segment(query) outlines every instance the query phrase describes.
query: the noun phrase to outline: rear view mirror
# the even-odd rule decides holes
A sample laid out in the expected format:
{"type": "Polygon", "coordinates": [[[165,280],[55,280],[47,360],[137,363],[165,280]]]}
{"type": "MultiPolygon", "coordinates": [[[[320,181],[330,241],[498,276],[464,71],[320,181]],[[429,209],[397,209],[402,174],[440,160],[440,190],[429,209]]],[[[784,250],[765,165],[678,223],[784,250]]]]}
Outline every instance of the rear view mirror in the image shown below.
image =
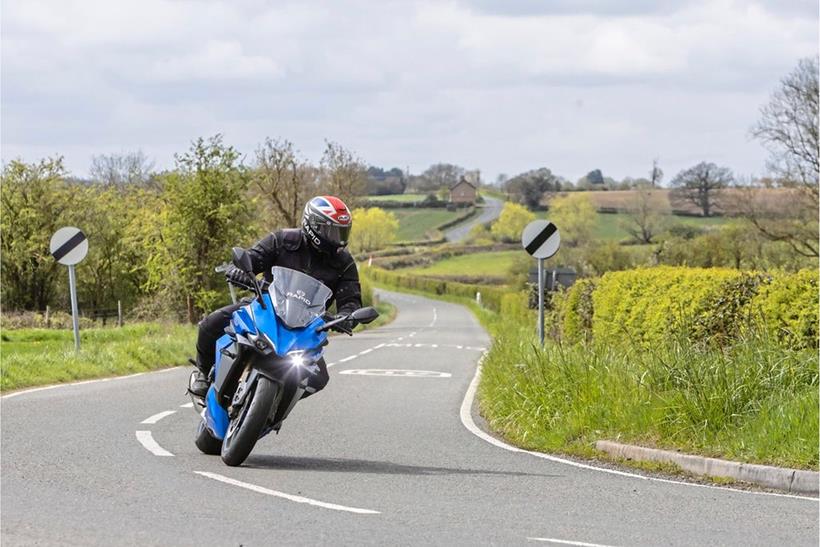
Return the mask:
{"type": "Polygon", "coordinates": [[[232,251],[232,261],[234,265],[242,271],[250,275],[253,275],[251,258],[245,250],[239,247],[234,247],[232,251]]]}
{"type": "Polygon", "coordinates": [[[363,307],[352,312],[351,318],[361,323],[366,324],[371,322],[377,318],[380,314],[372,307],[363,307]]]}

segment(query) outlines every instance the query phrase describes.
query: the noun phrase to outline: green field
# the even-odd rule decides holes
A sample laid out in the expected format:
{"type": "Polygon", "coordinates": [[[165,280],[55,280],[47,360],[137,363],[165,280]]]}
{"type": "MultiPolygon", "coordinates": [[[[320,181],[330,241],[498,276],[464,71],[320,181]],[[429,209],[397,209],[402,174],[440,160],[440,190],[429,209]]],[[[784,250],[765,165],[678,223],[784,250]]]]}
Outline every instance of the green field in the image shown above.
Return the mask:
{"type": "MultiPolygon", "coordinates": [[[[596,213],[596,226],[593,234],[596,239],[606,241],[619,241],[631,238],[630,234],[624,229],[624,225],[629,223],[629,215],[624,213],[607,214],[605,213],[596,213]]],[[[719,226],[729,221],[724,217],[710,217],[706,218],[685,216],[665,215],[664,222],[671,224],[682,224],[701,227],[719,226]]],[[[538,218],[542,218],[549,219],[549,211],[537,213],[538,218]]]]}
{"type": "Polygon", "coordinates": [[[411,202],[422,201],[428,194],[393,194],[391,195],[370,195],[365,198],[369,201],[384,201],[407,202],[411,202]]]}
{"type": "Polygon", "coordinates": [[[429,276],[463,276],[502,277],[506,276],[515,259],[524,256],[524,250],[504,251],[461,255],[439,261],[425,267],[417,268],[402,269],[401,273],[429,276]]]}
{"type": "Polygon", "coordinates": [[[424,239],[426,237],[426,233],[441,224],[454,219],[463,213],[463,211],[455,212],[448,211],[442,208],[412,208],[410,209],[402,209],[390,210],[396,216],[399,222],[399,229],[396,237],[397,241],[412,241],[424,239]]]}
{"type": "Polygon", "coordinates": [[[2,367],[0,371],[0,386],[2,390],[16,389],[29,386],[127,374],[186,364],[188,357],[194,354],[195,325],[151,324],[130,325],[120,328],[94,328],[81,331],[81,351],[78,356],[74,351],[73,334],[70,330],[31,329],[3,330],[0,352],[2,352],[2,367]]]}

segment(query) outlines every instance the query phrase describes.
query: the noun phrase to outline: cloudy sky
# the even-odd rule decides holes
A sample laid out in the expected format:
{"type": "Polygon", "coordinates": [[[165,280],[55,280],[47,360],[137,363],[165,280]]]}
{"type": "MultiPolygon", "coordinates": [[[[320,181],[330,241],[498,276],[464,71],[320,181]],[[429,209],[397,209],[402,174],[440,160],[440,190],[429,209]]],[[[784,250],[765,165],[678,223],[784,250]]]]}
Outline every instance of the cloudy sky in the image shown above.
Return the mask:
{"type": "Polygon", "coordinates": [[[146,0],[3,0],[2,9],[2,159],[34,159],[60,153],[73,174],[84,176],[94,154],[143,150],[160,168],[173,166],[173,153],[185,150],[192,138],[220,133],[251,160],[255,146],[267,136],[291,139],[306,158],[317,161],[325,138],[340,142],[373,165],[408,167],[416,174],[434,162],[449,162],[481,170],[485,179],[545,166],[573,181],[595,167],[614,178],[645,175],[656,156],[668,176],[702,159],[724,164],[742,174],[762,173],[767,153],[747,135],[768,95],[799,58],[818,54],[818,5],[816,0],[669,1],[661,0],[264,1],[146,0]]]}

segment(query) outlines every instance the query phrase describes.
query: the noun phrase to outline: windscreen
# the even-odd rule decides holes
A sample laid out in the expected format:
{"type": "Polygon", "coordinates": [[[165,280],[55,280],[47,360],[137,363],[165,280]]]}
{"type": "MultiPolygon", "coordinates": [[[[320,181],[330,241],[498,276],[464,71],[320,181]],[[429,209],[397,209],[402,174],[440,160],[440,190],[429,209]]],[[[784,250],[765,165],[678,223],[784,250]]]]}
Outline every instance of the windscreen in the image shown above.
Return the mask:
{"type": "Polygon", "coordinates": [[[306,326],[318,316],[324,313],[327,300],[332,296],[331,289],[312,277],[296,270],[276,266],[272,268],[273,281],[268,289],[277,315],[284,324],[291,328],[298,328],[306,326]]]}

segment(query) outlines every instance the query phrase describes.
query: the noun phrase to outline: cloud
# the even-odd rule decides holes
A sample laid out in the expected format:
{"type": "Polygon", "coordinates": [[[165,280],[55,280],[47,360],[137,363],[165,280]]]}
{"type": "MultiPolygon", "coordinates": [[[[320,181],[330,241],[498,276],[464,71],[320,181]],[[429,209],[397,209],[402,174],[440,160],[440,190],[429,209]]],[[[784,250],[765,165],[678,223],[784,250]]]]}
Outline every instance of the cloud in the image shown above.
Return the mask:
{"type": "Polygon", "coordinates": [[[668,174],[702,158],[721,162],[742,172],[760,171],[766,154],[746,133],[769,93],[800,57],[817,53],[817,13],[802,2],[746,1],[648,2],[487,0],[302,2],[159,0],[28,2],[5,3],[2,24],[2,160],[18,156],[32,160],[46,153],[63,153],[74,173],[86,174],[91,155],[141,148],[166,168],[194,137],[223,131],[227,141],[249,154],[265,136],[282,136],[294,141],[310,159],[318,160],[325,137],[344,143],[373,164],[421,170],[435,161],[452,161],[493,174],[501,171],[511,174],[544,165],[572,179],[597,166],[613,177],[642,175],[652,158],[659,155],[668,174]]]}

